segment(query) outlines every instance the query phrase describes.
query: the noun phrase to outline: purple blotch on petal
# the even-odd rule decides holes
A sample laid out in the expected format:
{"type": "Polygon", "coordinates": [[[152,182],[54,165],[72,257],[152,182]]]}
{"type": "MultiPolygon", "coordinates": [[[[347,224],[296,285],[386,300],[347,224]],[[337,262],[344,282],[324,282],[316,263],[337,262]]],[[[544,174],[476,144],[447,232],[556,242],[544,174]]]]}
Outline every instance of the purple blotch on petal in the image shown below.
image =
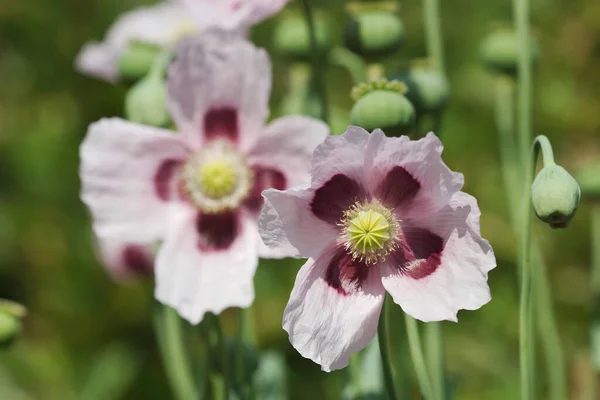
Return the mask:
{"type": "Polygon", "coordinates": [[[378,186],[375,192],[377,198],[386,206],[394,209],[400,206],[409,204],[409,203],[417,194],[421,186],[419,182],[405,169],[400,166],[396,166],[387,173],[385,177],[378,186]]]}
{"type": "Polygon", "coordinates": [[[325,276],[326,283],[341,294],[346,296],[361,288],[362,284],[369,277],[369,265],[359,260],[353,260],[352,257],[342,245],[337,249],[328,264],[325,276]]]}
{"type": "Polygon", "coordinates": [[[181,162],[181,161],[172,159],[168,159],[161,162],[155,173],[154,178],[155,193],[162,201],[166,201],[170,200],[173,191],[172,180],[175,175],[175,173],[181,162]]]}
{"type": "Polygon", "coordinates": [[[343,174],[337,174],[315,191],[314,197],[311,203],[311,209],[314,215],[324,221],[336,226],[341,220],[345,211],[358,201],[363,201],[367,199],[367,194],[360,184],[355,180],[343,174]]]}
{"type": "Polygon", "coordinates": [[[239,130],[238,115],[236,110],[228,107],[218,108],[208,110],[204,116],[203,127],[205,138],[208,141],[219,138],[227,139],[234,143],[238,140],[239,130]]]}
{"type": "Polygon", "coordinates": [[[239,228],[239,222],[237,213],[231,212],[225,212],[217,214],[205,214],[199,213],[196,222],[196,226],[199,237],[198,242],[200,249],[205,251],[222,250],[227,249],[234,241],[237,236],[239,228]]]}
{"type": "Polygon", "coordinates": [[[123,248],[122,255],[122,263],[128,273],[132,273],[136,275],[151,275],[153,272],[153,266],[154,262],[150,251],[148,248],[141,245],[128,245],[123,248]]]}
{"type": "Polygon", "coordinates": [[[400,247],[391,253],[389,259],[392,265],[396,267],[401,274],[417,280],[425,278],[435,272],[441,263],[441,258],[444,247],[444,242],[442,238],[426,229],[420,228],[412,227],[409,229],[405,230],[400,238],[400,247]]]}
{"type": "Polygon", "coordinates": [[[284,190],[286,187],[286,179],[283,173],[276,169],[268,167],[255,166],[253,167],[254,175],[254,181],[253,186],[247,198],[244,203],[247,208],[254,212],[259,212],[263,205],[262,191],[271,188],[279,190],[284,190]]]}

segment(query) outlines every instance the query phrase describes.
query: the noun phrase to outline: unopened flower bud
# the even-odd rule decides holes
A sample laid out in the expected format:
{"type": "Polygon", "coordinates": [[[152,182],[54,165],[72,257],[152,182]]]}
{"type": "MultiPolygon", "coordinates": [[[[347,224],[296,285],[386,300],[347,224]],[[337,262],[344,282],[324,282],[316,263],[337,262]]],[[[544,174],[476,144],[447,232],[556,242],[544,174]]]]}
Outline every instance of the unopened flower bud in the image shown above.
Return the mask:
{"type": "Polygon", "coordinates": [[[401,20],[395,13],[383,10],[366,10],[355,14],[346,23],[344,29],[344,41],[347,48],[361,55],[369,57],[381,57],[394,52],[402,42],[404,38],[404,26],[401,20]]]}
{"type": "Polygon", "coordinates": [[[580,188],[576,181],[564,168],[557,165],[550,165],[542,169],[535,179],[531,188],[531,197],[533,208],[539,219],[547,223],[553,228],[566,228],[574,215],[579,203],[580,197],[580,188]]]}
{"type": "MultiPolygon", "coordinates": [[[[514,30],[503,28],[497,30],[485,37],[480,46],[480,57],[485,66],[492,70],[492,72],[501,73],[512,75],[516,75],[517,70],[519,46],[519,41],[514,30]]],[[[538,52],[537,44],[532,36],[529,44],[532,63],[535,63],[538,52]]]]}
{"type": "MultiPolygon", "coordinates": [[[[311,46],[310,33],[305,18],[299,15],[285,15],[277,24],[273,33],[274,37],[274,45],[277,50],[285,56],[294,59],[304,60],[310,58],[312,50],[311,46]]],[[[331,48],[332,42],[331,30],[326,20],[319,16],[315,16],[314,23],[318,49],[319,53],[325,53],[331,48]]]]}
{"type": "Polygon", "coordinates": [[[120,56],[118,61],[119,75],[125,79],[136,80],[144,76],[149,72],[156,57],[160,54],[161,50],[158,46],[137,42],[132,42],[120,56]]]}
{"type": "Polygon", "coordinates": [[[351,111],[351,123],[362,127],[367,130],[371,131],[378,128],[382,129],[388,136],[399,136],[410,132],[414,129],[415,114],[415,110],[412,104],[405,96],[406,86],[400,82],[396,81],[388,82],[382,79],[381,81],[359,85],[353,91],[353,96],[356,101],[351,111]]]}
{"type": "Polygon", "coordinates": [[[167,92],[165,80],[160,74],[153,74],[151,73],[139,81],[131,87],[127,94],[125,105],[127,117],[130,121],[146,125],[160,127],[164,127],[168,125],[170,121],[170,115],[167,108],[167,92]]]}
{"type": "Polygon", "coordinates": [[[26,315],[26,309],[21,305],[12,301],[0,300],[0,348],[6,348],[11,345],[21,332],[21,319],[26,315]]]}
{"type": "Polygon", "coordinates": [[[449,95],[449,86],[446,79],[437,69],[426,66],[417,66],[412,68],[408,74],[403,80],[406,84],[408,88],[406,96],[416,108],[417,112],[438,112],[446,105],[449,95]]]}

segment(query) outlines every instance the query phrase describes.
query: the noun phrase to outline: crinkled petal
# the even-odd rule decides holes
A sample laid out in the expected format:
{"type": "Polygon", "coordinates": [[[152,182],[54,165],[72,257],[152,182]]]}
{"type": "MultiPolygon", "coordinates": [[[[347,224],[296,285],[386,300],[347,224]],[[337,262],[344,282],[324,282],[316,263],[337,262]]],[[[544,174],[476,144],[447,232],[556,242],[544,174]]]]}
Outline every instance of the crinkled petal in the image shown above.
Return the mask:
{"type": "Polygon", "coordinates": [[[256,24],[279,12],[289,0],[180,0],[187,5],[201,26],[212,26],[239,32],[244,32],[256,24]]]}
{"type": "Polygon", "coordinates": [[[403,254],[388,258],[382,270],[383,285],[405,312],[418,319],[426,322],[444,320],[457,321],[457,311],[462,309],[475,310],[487,303],[491,298],[487,282],[488,272],[496,266],[495,256],[489,243],[481,237],[479,225],[480,212],[475,198],[463,192],[459,192],[453,195],[449,205],[437,213],[419,221],[417,225],[407,227],[409,238],[405,238],[403,254]]]}
{"type": "Polygon", "coordinates": [[[117,49],[109,44],[91,42],[85,44],[77,56],[75,62],[75,68],[80,72],[87,75],[110,82],[116,82],[118,78],[118,70],[117,65],[119,53],[117,49]]]}
{"type": "Polygon", "coordinates": [[[222,137],[238,144],[244,153],[251,148],[263,130],[265,120],[268,114],[268,102],[271,89],[271,64],[266,51],[257,48],[247,40],[227,32],[214,30],[197,37],[184,40],[178,50],[175,62],[170,66],[168,83],[169,97],[169,109],[180,130],[186,134],[190,143],[199,147],[204,141],[222,137]]]}
{"type": "MultiPolygon", "coordinates": [[[[408,137],[392,138],[381,137],[374,149],[373,166],[368,174],[371,190],[376,193],[382,190],[377,187],[383,184],[391,171],[399,167],[403,170],[403,174],[396,176],[409,187],[406,192],[399,193],[400,188],[396,187],[392,194],[397,196],[403,194],[402,200],[399,199],[396,210],[401,219],[427,216],[440,210],[447,205],[451,197],[462,188],[464,181],[463,174],[453,172],[446,166],[441,157],[443,145],[433,133],[429,133],[426,137],[416,141],[411,141],[408,137]]],[[[389,182],[397,182],[398,178],[389,182]]]]}
{"type": "Polygon", "coordinates": [[[255,222],[242,214],[234,214],[235,224],[226,223],[227,227],[219,226],[212,221],[203,225],[199,220],[198,212],[190,207],[176,207],[171,216],[171,226],[156,259],[156,281],[155,296],[159,301],[176,309],[181,316],[193,324],[199,323],[206,312],[220,313],[228,307],[249,307],[254,299],[253,277],[258,263],[258,246],[260,241],[255,222]],[[231,228],[231,232],[224,231],[231,228]]]}
{"type": "Polygon", "coordinates": [[[119,281],[131,279],[139,277],[149,277],[153,275],[154,256],[152,246],[146,244],[128,243],[108,238],[97,239],[98,253],[100,259],[112,277],[119,281]]]}
{"type": "Polygon", "coordinates": [[[337,237],[338,231],[335,227],[317,218],[309,208],[314,193],[306,186],[301,186],[283,191],[270,189],[263,192],[265,203],[259,221],[259,230],[264,243],[269,247],[289,256],[317,257],[328,244],[337,237]]]}
{"type": "Polygon", "coordinates": [[[366,266],[354,266],[350,257],[346,257],[345,248],[333,247],[324,252],[316,261],[309,259],[299,272],[287,306],[284,313],[283,328],[288,332],[290,341],[301,355],[321,365],[324,371],[336,370],[348,365],[350,355],[363,349],[375,336],[385,293],[379,278],[379,269],[366,266]],[[366,268],[364,277],[356,270],[361,268],[366,268]]]}
{"type": "Polygon", "coordinates": [[[269,167],[281,171],[286,179],[286,188],[310,183],[310,166],[312,157],[316,147],[323,142],[329,134],[329,127],[322,122],[313,118],[302,116],[287,116],[278,119],[269,124],[248,154],[248,162],[252,165],[258,165],[262,167],[269,167]]]}
{"type": "Polygon", "coordinates": [[[107,237],[133,243],[150,243],[163,237],[166,229],[168,203],[175,195],[173,186],[177,163],[187,158],[187,150],[178,137],[171,131],[147,127],[115,118],[101,120],[91,125],[80,149],[81,198],[91,211],[94,231],[99,238],[107,237]]]}

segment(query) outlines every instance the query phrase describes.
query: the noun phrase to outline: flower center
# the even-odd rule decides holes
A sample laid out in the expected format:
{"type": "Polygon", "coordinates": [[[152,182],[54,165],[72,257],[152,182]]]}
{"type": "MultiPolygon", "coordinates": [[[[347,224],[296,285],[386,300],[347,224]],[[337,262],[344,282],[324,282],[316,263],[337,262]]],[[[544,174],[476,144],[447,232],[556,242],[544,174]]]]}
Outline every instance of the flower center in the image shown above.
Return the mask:
{"type": "Polygon", "coordinates": [[[353,258],[362,260],[369,264],[372,264],[379,261],[384,261],[386,256],[397,247],[397,239],[399,231],[399,224],[392,211],[386,208],[376,200],[371,202],[360,202],[355,204],[345,212],[342,221],[343,230],[342,237],[345,243],[346,248],[353,258]]]}
{"type": "Polygon", "coordinates": [[[230,143],[223,141],[218,141],[211,144],[191,157],[184,166],[182,174],[183,188],[188,197],[198,208],[207,213],[218,213],[239,207],[247,196],[252,185],[253,177],[251,169],[247,166],[243,156],[236,151],[230,143]]]}

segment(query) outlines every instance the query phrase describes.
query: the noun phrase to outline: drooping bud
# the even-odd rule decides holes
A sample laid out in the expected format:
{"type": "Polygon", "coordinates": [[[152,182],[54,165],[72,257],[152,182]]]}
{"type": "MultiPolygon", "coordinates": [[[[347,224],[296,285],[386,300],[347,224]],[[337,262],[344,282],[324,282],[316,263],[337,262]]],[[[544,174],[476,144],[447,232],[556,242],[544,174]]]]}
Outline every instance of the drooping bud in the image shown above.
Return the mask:
{"type": "Polygon", "coordinates": [[[118,62],[119,75],[124,79],[132,80],[136,80],[146,75],[150,70],[156,58],[162,51],[160,47],[150,44],[138,42],[132,42],[120,56],[118,62]]]}
{"type": "Polygon", "coordinates": [[[164,127],[168,125],[170,121],[170,115],[167,108],[167,90],[164,76],[166,67],[170,58],[160,54],[155,60],[151,71],[144,78],[140,80],[131,87],[127,94],[125,104],[126,117],[133,122],[158,127],[164,127]]]}
{"type": "Polygon", "coordinates": [[[363,7],[349,7],[351,16],[344,26],[344,41],[347,48],[361,55],[368,57],[382,57],[394,52],[404,40],[405,30],[403,22],[395,12],[384,5],[377,6],[377,4],[363,3],[363,7]]]}
{"type": "MultiPolygon", "coordinates": [[[[517,70],[519,46],[519,42],[513,29],[502,28],[493,32],[484,38],[480,47],[480,57],[485,66],[496,73],[502,73],[510,75],[516,75],[517,70]]],[[[537,41],[532,37],[529,44],[532,63],[535,63],[538,53],[537,41]]]]}
{"type": "Polygon", "coordinates": [[[360,84],[353,89],[352,97],[356,100],[351,112],[351,123],[362,127],[367,130],[371,131],[378,128],[382,129],[388,136],[398,136],[409,133],[414,127],[415,115],[415,111],[414,107],[404,94],[406,91],[406,85],[398,81],[388,81],[384,79],[367,84],[360,84]]]}
{"type": "MultiPolygon", "coordinates": [[[[287,14],[280,19],[273,32],[274,38],[274,46],[280,53],[289,58],[299,60],[306,60],[310,58],[312,53],[309,28],[304,17],[294,14],[287,14]]],[[[318,15],[315,15],[314,21],[318,52],[325,53],[332,47],[332,37],[329,25],[325,19],[318,15]]]]}
{"type": "Polygon", "coordinates": [[[26,309],[20,304],[6,300],[0,300],[0,348],[6,348],[11,345],[21,332],[21,320],[26,314],[26,309]]]}
{"type": "Polygon", "coordinates": [[[415,107],[418,113],[432,113],[439,112],[446,104],[448,100],[450,91],[447,79],[436,69],[424,63],[416,65],[410,69],[409,73],[400,79],[407,85],[408,89],[406,96],[415,107]]]}
{"type": "Polygon", "coordinates": [[[575,213],[579,204],[580,198],[580,189],[577,181],[562,167],[554,164],[544,167],[539,173],[532,184],[531,191],[531,199],[534,210],[539,219],[547,223],[553,228],[566,228],[575,213]]]}

